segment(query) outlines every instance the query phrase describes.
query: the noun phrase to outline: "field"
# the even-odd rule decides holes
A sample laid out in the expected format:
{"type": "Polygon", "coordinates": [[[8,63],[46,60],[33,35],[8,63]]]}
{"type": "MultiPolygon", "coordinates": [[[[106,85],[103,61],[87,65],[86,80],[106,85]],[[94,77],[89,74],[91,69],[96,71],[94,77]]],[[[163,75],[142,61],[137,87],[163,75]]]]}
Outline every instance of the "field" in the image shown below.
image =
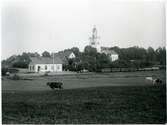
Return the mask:
{"type": "Polygon", "coordinates": [[[145,80],[145,76],[152,76],[161,78],[163,81],[163,83],[166,83],[166,76],[165,71],[154,71],[150,72],[129,72],[123,73],[119,72],[115,73],[99,74],[92,73],[86,74],[79,74],[48,76],[26,76],[27,80],[10,80],[6,78],[3,78],[2,83],[2,121],[4,124],[15,123],[15,124],[22,123],[43,123],[47,124],[56,123],[99,123],[97,124],[106,123],[152,123],[157,124],[166,122],[166,89],[165,84],[158,86],[153,86],[150,81],[145,80]],[[46,82],[57,80],[62,81],[64,89],[62,90],[52,90],[46,86],[46,82]]]}

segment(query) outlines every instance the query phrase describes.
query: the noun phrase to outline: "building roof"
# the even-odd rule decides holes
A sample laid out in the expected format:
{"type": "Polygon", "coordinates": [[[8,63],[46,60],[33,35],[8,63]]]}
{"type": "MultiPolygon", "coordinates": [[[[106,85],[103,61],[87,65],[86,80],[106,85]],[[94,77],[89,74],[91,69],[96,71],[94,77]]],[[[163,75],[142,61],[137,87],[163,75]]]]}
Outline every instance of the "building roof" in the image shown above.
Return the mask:
{"type": "Polygon", "coordinates": [[[101,52],[106,54],[117,55],[119,54],[113,50],[109,49],[111,48],[105,47],[101,47],[101,52]]]}
{"type": "MultiPolygon", "coordinates": [[[[49,57],[30,57],[31,61],[30,64],[53,64],[53,58],[49,57]]],[[[62,60],[58,57],[54,57],[54,64],[62,64],[62,60]]]]}
{"type": "Polygon", "coordinates": [[[113,55],[117,55],[119,54],[114,51],[114,50],[110,50],[110,54],[113,55]]]}
{"type": "Polygon", "coordinates": [[[64,63],[68,63],[68,60],[67,60],[69,57],[71,53],[74,53],[70,50],[64,50],[66,51],[61,51],[57,53],[54,53],[54,57],[59,57],[63,62],[64,63]]]}
{"type": "Polygon", "coordinates": [[[74,53],[70,50],[64,50],[66,51],[61,51],[57,53],[55,53],[55,56],[61,56],[59,57],[63,56],[61,57],[67,57],[68,58],[69,57],[71,53],[74,53]]]}

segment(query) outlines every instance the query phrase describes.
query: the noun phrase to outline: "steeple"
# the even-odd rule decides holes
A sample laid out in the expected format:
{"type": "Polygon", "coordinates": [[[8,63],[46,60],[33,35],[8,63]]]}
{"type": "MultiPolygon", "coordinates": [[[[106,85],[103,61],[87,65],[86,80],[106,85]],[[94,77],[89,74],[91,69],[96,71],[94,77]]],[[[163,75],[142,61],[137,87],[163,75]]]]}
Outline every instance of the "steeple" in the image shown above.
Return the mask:
{"type": "Polygon", "coordinates": [[[98,37],[97,34],[97,29],[95,25],[94,26],[92,30],[92,35],[93,36],[89,37],[90,42],[90,46],[91,46],[97,49],[98,52],[100,52],[100,47],[98,39],[100,39],[99,35],[98,37]]]}

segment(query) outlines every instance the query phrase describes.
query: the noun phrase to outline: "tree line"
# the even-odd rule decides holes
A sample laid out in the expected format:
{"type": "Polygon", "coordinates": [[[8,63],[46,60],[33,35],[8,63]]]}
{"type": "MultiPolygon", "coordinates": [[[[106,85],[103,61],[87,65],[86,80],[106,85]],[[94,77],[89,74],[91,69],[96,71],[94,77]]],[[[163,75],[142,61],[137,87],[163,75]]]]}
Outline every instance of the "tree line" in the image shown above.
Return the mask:
{"type": "MultiPolygon", "coordinates": [[[[118,53],[119,57],[119,59],[113,62],[111,62],[110,56],[103,53],[98,53],[96,49],[97,48],[93,48],[90,46],[86,46],[83,52],[80,51],[79,48],[75,47],[68,49],[62,50],[64,51],[71,50],[76,56],[76,58],[72,59],[68,59],[68,64],[63,65],[64,70],[79,71],[85,69],[89,71],[96,72],[101,71],[101,69],[106,68],[127,68],[125,67],[139,68],[148,67],[156,65],[166,65],[166,48],[164,47],[160,47],[156,49],[149,47],[147,49],[140,47],[136,46],[127,48],[120,48],[116,46],[108,49],[113,50],[118,53]]],[[[29,53],[31,52],[25,53],[25,52],[20,55],[18,55],[12,56],[7,59],[2,61],[2,67],[4,66],[8,67],[17,68],[28,68],[28,66],[30,62],[30,57],[50,57],[53,55],[45,50],[41,55],[37,52],[33,53],[29,53]]]]}
{"type": "Polygon", "coordinates": [[[160,65],[166,66],[166,48],[164,47],[160,47],[155,50],[151,47],[147,48],[147,49],[140,47],[136,46],[127,48],[120,48],[116,46],[114,47],[109,48],[109,50],[113,50],[118,53],[119,57],[119,59],[113,62],[111,62],[111,60],[110,56],[103,53],[98,53],[96,49],[91,47],[92,46],[86,46],[83,52],[79,54],[78,58],[74,59],[70,59],[68,66],[68,69],[74,70],[78,71],[82,69],[86,69],[90,71],[94,71],[98,72],[102,70],[100,69],[107,68],[137,68],[135,69],[149,67],[160,65]]]}

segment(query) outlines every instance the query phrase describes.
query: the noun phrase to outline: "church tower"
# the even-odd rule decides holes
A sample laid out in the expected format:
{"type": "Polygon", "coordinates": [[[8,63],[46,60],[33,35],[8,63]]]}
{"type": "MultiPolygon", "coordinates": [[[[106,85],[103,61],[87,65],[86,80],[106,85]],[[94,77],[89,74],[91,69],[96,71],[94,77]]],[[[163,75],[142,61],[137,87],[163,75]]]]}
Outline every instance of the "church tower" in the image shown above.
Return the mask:
{"type": "Polygon", "coordinates": [[[89,45],[97,49],[97,52],[101,52],[100,44],[98,40],[101,38],[97,36],[97,30],[95,25],[92,30],[92,36],[89,38],[90,42],[89,44],[91,44],[89,45]]]}

